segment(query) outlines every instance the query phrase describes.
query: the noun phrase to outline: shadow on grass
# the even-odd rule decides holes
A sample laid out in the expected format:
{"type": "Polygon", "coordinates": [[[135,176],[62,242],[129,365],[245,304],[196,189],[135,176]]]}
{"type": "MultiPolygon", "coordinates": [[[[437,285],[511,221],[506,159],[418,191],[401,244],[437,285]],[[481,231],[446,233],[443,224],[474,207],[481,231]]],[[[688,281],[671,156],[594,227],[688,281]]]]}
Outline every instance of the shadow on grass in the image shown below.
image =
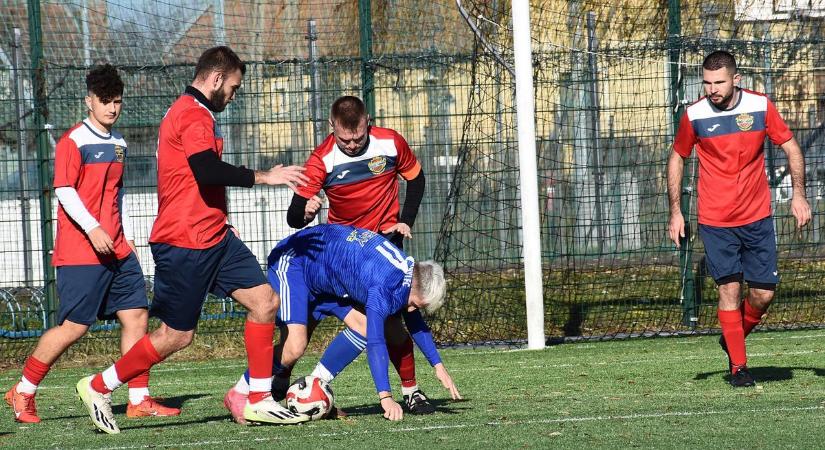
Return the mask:
{"type": "MultiPolygon", "coordinates": [[[[765,367],[748,367],[749,370],[757,382],[771,382],[792,380],[795,371],[811,371],[817,376],[821,377],[825,376],[825,368],[813,367],[785,367],[767,366],[765,367]]],[[[717,375],[722,375],[725,381],[730,381],[730,374],[725,370],[699,373],[693,379],[695,380],[705,380],[717,375]]]]}
{"type": "MultiPolygon", "coordinates": [[[[367,404],[355,406],[337,405],[346,412],[347,417],[365,416],[372,415],[383,415],[384,411],[377,402],[372,404],[367,404]]],[[[467,407],[456,407],[455,405],[469,401],[466,398],[461,400],[435,399],[430,398],[430,403],[434,406],[437,413],[452,414],[458,414],[468,409],[467,407]]],[[[410,414],[404,407],[404,415],[410,414]]]]}
{"type": "Polygon", "coordinates": [[[176,427],[186,426],[218,422],[222,421],[231,422],[231,417],[228,411],[225,415],[197,417],[191,417],[191,420],[181,420],[181,416],[161,419],[171,419],[175,421],[171,422],[166,420],[153,422],[151,418],[146,418],[134,420],[130,419],[118,420],[118,424],[122,431],[131,430],[176,427]]]}

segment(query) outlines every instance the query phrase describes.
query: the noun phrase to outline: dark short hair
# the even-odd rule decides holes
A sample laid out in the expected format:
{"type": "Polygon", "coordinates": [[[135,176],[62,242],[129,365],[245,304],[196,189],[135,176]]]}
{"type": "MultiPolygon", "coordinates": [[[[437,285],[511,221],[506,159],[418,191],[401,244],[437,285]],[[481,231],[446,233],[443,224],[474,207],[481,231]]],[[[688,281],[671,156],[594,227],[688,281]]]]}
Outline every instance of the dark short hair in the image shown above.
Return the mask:
{"type": "Polygon", "coordinates": [[[338,123],[345,128],[353,130],[357,129],[361,122],[367,115],[365,104],[361,99],[353,96],[342,96],[335,100],[331,108],[331,115],[332,121],[338,123]]]}
{"type": "Polygon", "coordinates": [[[244,75],[246,70],[245,65],[234,51],[226,46],[217,46],[204,51],[196,64],[194,78],[203,77],[214,71],[216,71],[226,75],[240,69],[242,75],[244,75]]]}
{"type": "Polygon", "coordinates": [[[733,55],[729,52],[719,50],[721,51],[715,51],[706,56],[703,62],[703,69],[714,71],[725,67],[733,73],[737,73],[737,68],[736,61],[733,55]]]}
{"type": "Polygon", "coordinates": [[[116,68],[110,64],[106,64],[97,66],[90,70],[86,76],[86,84],[88,92],[92,93],[98,97],[103,103],[107,103],[117,97],[122,96],[124,88],[124,84],[118,73],[116,68]]]}

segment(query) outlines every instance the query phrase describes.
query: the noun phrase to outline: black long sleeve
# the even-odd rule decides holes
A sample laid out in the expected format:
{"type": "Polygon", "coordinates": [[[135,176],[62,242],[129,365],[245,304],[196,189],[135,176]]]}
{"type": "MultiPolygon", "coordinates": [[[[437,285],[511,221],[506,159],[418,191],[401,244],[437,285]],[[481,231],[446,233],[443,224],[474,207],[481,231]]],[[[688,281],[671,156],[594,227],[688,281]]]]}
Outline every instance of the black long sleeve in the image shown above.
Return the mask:
{"type": "Polygon", "coordinates": [[[291,202],[287,212],[287,222],[290,227],[298,229],[305,227],[309,223],[305,219],[305,208],[309,200],[297,194],[293,194],[291,202]]]}
{"type": "Polygon", "coordinates": [[[422,170],[415,178],[407,181],[407,185],[405,193],[405,201],[399,220],[400,222],[412,227],[414,223],[424,194],[425,186],[425,177],[422,170]]]}
{"type": "Polygon", "coordinates": [[[253,186],[255,181],[254,171],[243,166],[238,167],[220,160],[215,152],[210,149],[191,155],[187,160],[195,179],[198,184],[207,185],[234,186],[245,187],[249,188],[253,186]]]}

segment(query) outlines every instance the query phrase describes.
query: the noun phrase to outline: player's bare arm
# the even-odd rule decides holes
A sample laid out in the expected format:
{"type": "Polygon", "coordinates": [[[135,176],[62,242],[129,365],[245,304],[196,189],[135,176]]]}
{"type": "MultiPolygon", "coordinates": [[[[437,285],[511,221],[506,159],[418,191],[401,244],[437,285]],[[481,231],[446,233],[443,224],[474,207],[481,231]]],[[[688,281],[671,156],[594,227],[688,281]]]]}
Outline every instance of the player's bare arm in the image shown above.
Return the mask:
{"type": "Polygon", "coordinates": [[[797,227],[800,228],[806,225],[811,219],[811,209],[806,197],[805,177],[804,156],[798,143],[794,137],[780,146],[786,154],[789,166],[793,191],[793,197],[791,203],[791,211],[797,221],[797,227]]]}
{"type": "Polygon", "coordinates": [[[667,177],[668,195],[670,211],[670,216],[668,229],[669,237],[673,241],[677,248],[680,248],[680,238],[684,238],[685,234],[685,225],[684,218],[681,211],[681,186],[684,168],[684,158],[674,150],[669,157],[667,167],[667,177]]]}
{"type": "Polygon", "coordinates": [[[309,180],[303,173],[306,169],[301,166],[284,166],[279,164],[265,171],[255,171],[255,184],[280,185],[285,185],[295,192],[298,186],[306,184],[309,180]]]}

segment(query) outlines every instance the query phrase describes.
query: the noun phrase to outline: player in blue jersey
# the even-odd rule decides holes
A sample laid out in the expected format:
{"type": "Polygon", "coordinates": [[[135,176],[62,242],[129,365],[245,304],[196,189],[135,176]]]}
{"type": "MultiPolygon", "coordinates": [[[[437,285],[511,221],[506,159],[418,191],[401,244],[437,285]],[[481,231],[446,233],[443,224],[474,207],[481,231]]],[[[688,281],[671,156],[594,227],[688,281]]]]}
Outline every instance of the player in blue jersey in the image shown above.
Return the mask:
{"type": "MultiPolygon", "coordinates": [[[[268,260],[268,279],[281,298],[278,320],[282,338],[275,352],[276,364],[292,366],[302,356],[315,325],[326,316],[334,315],[347,324],[346,338],[361,343],[357,352],[349,358],[320,364],[317,375],[328,380],[335,376],[365,348],[368,352],[368,361],[385,418],[392,420],[401,420],[404,412],[392,396],[387,371],[389,361],[384,330],[386,319],[400,311],[414,340],[435,370],[435,374],[454,399],[459,399],[460,395],[437,351],[430,332],[419,310],[431,313],[443,304],[446,288],[441,267],[433,261],[416,262],[379,234],[350,226],[326,224],[304,229],[282,241],[272,251],[268,260]]],[[[245,383],[243,376],[236,386],[227,393],[225,404],[237,420],[241,421],[233,406],[243,404],[245,383]]]]}

